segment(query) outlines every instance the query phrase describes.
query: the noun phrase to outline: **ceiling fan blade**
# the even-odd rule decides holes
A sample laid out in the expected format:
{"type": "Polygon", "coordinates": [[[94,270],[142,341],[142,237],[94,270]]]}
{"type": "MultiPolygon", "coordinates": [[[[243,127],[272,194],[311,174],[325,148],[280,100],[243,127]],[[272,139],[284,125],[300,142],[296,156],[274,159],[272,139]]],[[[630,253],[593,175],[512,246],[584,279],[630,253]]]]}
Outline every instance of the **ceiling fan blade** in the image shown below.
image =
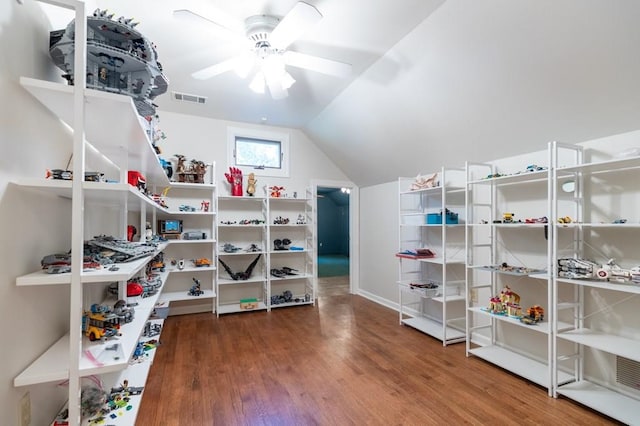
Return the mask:
{"type": "Polygon", "coordinates": [[[269,37],[269,41],[272,46],[278,49],[283,50],[296,40],[307,30],[318,22],[322,18],[322,14],[313,6],[307,3],[300,1],[293,8],[280,22],[273,31],[269,37]]]}
{"type": "Polygon", "coordinates": [[[273,74],[265,73],[265,78],[267,86],[271,94],[271,97],[275,100],[286,98],[288,95],[288,91],[283,87],[282,80],[274,76],[273,74]]]}
{"type": "MultiPolygon", "coordinates": [[[[234,57],[224,61],[202,69],[192,73],[192,77],[196,79],[203,80],[213,77],[228,71],[234,70],[238,72],[238,74],[246,68],[247,62],[247,55],[242,55],[240,56],[234,57]]],[[[248,70],[244,75],[248,74],[248,70]]]]}
{"type": "Polygon", "coordinates": [[[179,9],[173,11],[173,16],[189,25],[194,25],[206,28],[209,31],[213,32],[217,38],[219,38],[230,41],[233,41],[247,45],[247,47],[252,47],[251,43],[246,37],[240,24],[229,26],[220,23],[207,18],[199,14],[187,9],[179,9]]]}
{"type": "Polygon", "coordinates": [[[348,77],[351,73],[353,67],[349,64],[319,57],[292,51],[286,51],[283,55],[284,62],[288,65],[342,78],[348,77]]]}

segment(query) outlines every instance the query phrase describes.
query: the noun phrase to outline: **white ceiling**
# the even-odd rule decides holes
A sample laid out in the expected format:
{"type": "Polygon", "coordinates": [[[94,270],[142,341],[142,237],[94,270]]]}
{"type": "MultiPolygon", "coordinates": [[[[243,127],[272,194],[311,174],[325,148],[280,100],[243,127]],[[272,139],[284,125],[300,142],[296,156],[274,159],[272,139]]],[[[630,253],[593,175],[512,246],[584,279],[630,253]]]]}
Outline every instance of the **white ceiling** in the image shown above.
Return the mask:
{"type": "Polygon", "coordinates": [[[395,180],[399,176],[410,176],[448,166],[462,166],[465,160],[484,161],[541,149],[551,140],[573,143],[638,129],[640,106],[640,2],[636,0],[340,0],[309,0],[325,17],[290,49],[353,64],[353,75],[347,80],[293,68],[288,69],[297,81],[283,101],[252,93],[247,82],[231,72],[204,81],[194,80],[190,73],[233,56],[238,51],[207,28],[184,24],[171,15],[175,8],[188,8],[219,22],[227,16],[240,21],[253,14],[285,15],[297,0],[193,0],[177,2],[166,0],[93,0],[90,4],[139,21],[139,30],[157,45],[158,56],[170,81],[169,90],[208,97],[206,106],[176,102],[167,93],[156,99],[161,110],[257,124],[265,117],[267,124],[302,129],[357,185],[364,186],[395,180]]]}

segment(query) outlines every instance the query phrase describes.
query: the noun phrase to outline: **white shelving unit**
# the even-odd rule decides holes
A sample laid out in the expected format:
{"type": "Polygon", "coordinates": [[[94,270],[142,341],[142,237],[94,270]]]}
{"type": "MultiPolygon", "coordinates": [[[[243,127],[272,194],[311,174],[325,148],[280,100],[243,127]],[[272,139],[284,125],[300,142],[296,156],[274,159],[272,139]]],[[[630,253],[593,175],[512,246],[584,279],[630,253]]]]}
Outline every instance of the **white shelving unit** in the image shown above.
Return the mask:
{"type": "MultiPolygon", "coordinates": [[[[593,279],[572,279],[559,276],[558,263],[553,261],[553,288],[557,303],[554,327],[556,331],[555,350],[556,363],[554,396],[567,397],[626,424],[635,425],[640,424],[640,390],[638,386],[637,375],[640,370],[640,321],[637,314],[638,299],[640,288],[639,284],[593,279]],[[569,384],[557,378],[568,372],[571,378],[569,384]],[[570,328],[561,326],[560,319],[570,321],[570,328]]],[[[567,210],[571,208],[576,212],[572,223],[554,225],[554,259],[570,257],[588,259],[603,265],[612,257],[621,268],[636,267],[640,262],[637,249],[637,241],[640,236],[640,224],[637,181],[640,176],[640,157],[629,157],[596,162],[585,163],[581,159],[570,165],[565,165],[557,161],[552,182],[555,193],[553,207],[556,218],[568,215],[567,210]],[[624,223],[618,223],[622,217],[628,220],[624,223]]]]}
{"type": "Polygon", "coordinates": [[[398,257],[399,269],[398,287],[399,291],[399,323],[408,325],[442,341],[444,345],[465,341],[464,306],[464,238],[465,224],[464,169],[442,168],[437,174],[438,186],[412,190],[411,185],[415,182],[415,178],[399,178],[399,254],[418,249],[428,248],[434,253],[433,257],[424,258],[398,257]],[[447,210],[457,215],[457,223],[447,223],[447,210]],[[427,284],[431,284],[438,287],[431,289],[415,288],[414,284],[427,284]],[[426,218],[441,214],[441,223],[428,223],[433,221],[426,218]]]}
{"type": "Polygon", "coordinates": [[[268,201],[265,197],[233,196],[218,196],[217,231],[218,241],[217,296],[217,304],[216,311],[218,315],[223,314],[269,309],[268,268],[268,230],[267,226],[268,214],[268,201]],[[226,264],[234,274],[246,272],[248,267],[259,256],[258,260],[250,275],[244,279],[233,280],[231,276],[222,263],[226,264]],[[256,307],[252,309],[242,309],[241,300],[255,299],[256,307]],[[225,243],[236,249],[225,250],[225,243]]]}
{"type": "Polygon", "coordinates": [[[269,284],[269,308],[276,308],[300,305],[315,305],[316,293],[316,254],[314,248],[313,230],[315,225],[314,211],[311,195],[308,191],[306,198],[282,198],[272,197],[268,198],[269,223],[267,239],[270,245],[268,258],[269,284]],[[273,276],[272,270],[282,270],[283,267],[292,268],[295,275],[286,275],[282,277],[273,276]],[[290,240],[289,250],[276,250],[275,240],[290,240]],[[279,297],[286,293],[291,295],[291,300],[279,297]]]}
{"type": "MultiPolygon", "coordinates": [[[[174,220],[180,221],[182,232],[167,240],[168,247],[164,252],[165,267],[169,274],[168,280],[160,298],[163,302],[170,302],[171,314],[180,314],[206,311],[215,312],[217,257],[217,228],[216,224],[217,208],[216,186],[212,183],[192,183],[172,182],[167,193],[166,202],[168,208],[157,213],[154,217],[153,223],[156,227],[156,233],[160,232],[158,225],[161,221],[174,220]],[[198,279],[202,293],[198,295],[191,294],[190,290],[195,283],[198,279]],[[196,266],[197,259],[207,259],[209,266],[196,266]],[[192,232],[195,237],[188,237],[192,232]]],[[[215,176],[215,165],[211,165],[211,177],[215,176]]]]}
{"type": "MultiPolygon", "coordinates": [[[[549,187],[551,158],[549,149],[547,166],[539,167],[509,175],[498,174],[492,165],[467,162],[467,243],[466,275],[467,313],[467,354],[476,356],[521,376],[547,389],[552,395],[553,357],[553,329],[551,325],[554,302],[551,282],[549,276],[551,234],[549,230],[551,191],[549,187]],[[522,324],[519,317],[527,314],[528,306],[540,305],[544,310],[544,321],[533,325],[522,324]],[[496,312],[491,305],[490,298],[502,298],[512,303],[511,315],[496,312]],[[515,292],[510,301],[502,293],[515,292]],[[514,213],[510,219],[508,213],[514,213]]],[[[562,373],[557,378],[564,383],[570,380],[570,375],[562,373]]],[[[566,328],[568,324],[564,323],[559,327],[566,328]]]]}
{"type": "MultiPolygon", "coordinates": [[[[34,354],[34,361],[13,380],[16,387],[69,379],[69,424],[80,424],[80,390],[82,377],[97,375],[104,379],[118,375],[129,377],[131,386],[143,386],[149,368],[130,367],[129,362],[158,297],[158,293],[146,298],[138,297],[126,298],[125,281],[142,272],[151,256],[129,263],[117,265],[118,271],[99,270],[94,272],[83,272],[83,255],[84,241],[92,238],[97,230],[104,231],[101,225],[118,231],[113,236],[126,239],[127,212],[154,210],[156,205],[127,184],[127,171],[134,170],[141,172],[151,184],[167,187],[169,182],[138,115],[131,97],[85,88],[86,43],[78,42],[75,46],[75,86],[23,77],[19,84],[72,129],[73,177],[72,181],[49,181],[42,179],[25,179],[14,183],[25,190],[33,190],[70,199],[71,209],[71,240],[71,272],[66,274],[45,274],[39,271],[16,278],[17,286],[69,285],[69,330],[63,337],[53,337],[51,346],[42,354],[34,354]],[[113,281],[119,282],[119,298],[138,303],[133,320],[120,326],[120,337],[106,342],[91,342],[82,334],[82,315],[94,303],[112,304],[116,299],[104,299],[107,285],[113,281]],[[118,173],[117,183],[83,182],[88,159],[95,152],[99,152],[96,158],[107,158],[99,163],[111,172],[118,173]],[[99,211],[111,222],[102,224],[91,217],[88,210],[99,211]]],[[[75,11],[75,40],[86,40],[87,30],[84,2],[56,0],[49,3],[75,11]]],[[[134,416],[126,424],[135,424],[134,416]]],[[[159,245],[156,252],[164,249],[165,245],[159,245]]],[[[167,274],[160,277],[163,285],[167,274]]]]}

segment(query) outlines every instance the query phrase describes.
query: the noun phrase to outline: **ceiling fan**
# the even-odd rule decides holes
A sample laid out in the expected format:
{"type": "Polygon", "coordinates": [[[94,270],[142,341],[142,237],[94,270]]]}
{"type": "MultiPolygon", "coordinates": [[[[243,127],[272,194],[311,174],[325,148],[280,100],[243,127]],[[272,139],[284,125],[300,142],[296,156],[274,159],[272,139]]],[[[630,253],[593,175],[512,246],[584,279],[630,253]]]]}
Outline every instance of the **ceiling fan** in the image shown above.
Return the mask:
{"type": "Polygon", "coordinates": [[[281,19],[270,15],[257,15],[247,18],[244,22],[244,34],[187,9],[173,11],[175,17],[215,26],[217,30],[221,30],[234,39],[241,39],[246,48],[244,52],[237,56],[194,72],[192,76],[197,79],[206,79],[233,70],[244,79],[255,69],[252,80],[249,86],[255,92],[264,93],[266,84],[273,99],[281,99],[288,96],[288,90],[295,81],[287,71],[286,66],[296,67],[338,77],[347,77],[351,72],[351,65],[349,64],[289,50],[287,48],[308,29],[322,20],[322,15],[313,5],[300,1],[281,19]]]}

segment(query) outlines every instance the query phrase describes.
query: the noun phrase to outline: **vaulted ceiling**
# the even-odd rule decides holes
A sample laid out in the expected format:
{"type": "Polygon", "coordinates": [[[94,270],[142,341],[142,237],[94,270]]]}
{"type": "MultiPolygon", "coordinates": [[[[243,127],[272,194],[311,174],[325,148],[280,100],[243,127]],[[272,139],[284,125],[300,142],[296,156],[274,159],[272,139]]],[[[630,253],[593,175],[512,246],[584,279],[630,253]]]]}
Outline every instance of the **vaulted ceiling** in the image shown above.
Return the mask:
{"type": "Polygon", "coordinates": [[[638,129],[640,108],[640,2],[633,0],[309,0],[324,18],[290,46],[292,50],[352,64],[352,76],[340,78],[294,68],[288,70],[296,80],[286,99],[275,100],[248,90],[249,82],[230,72],[203,81],[190,77],[192,72],[234,56],[238,48],[205,25],[188,25],[172,16],[174,8],[189,9],[217,22],[236,22],[257,14],[285,16],[297,0],[190,0],[177,3],[167,0],[96,0],[86,3],[141,22],[138,29],[157,45],[159,58],[170,81],[170,90],[207,97],[205,106],[175,101],[168,93],[156,99],[160,111],[170,111],[228,120],[302,129],[357,185],[366,186],[437,170],[442,166],[462,166],[466,160],[485,161],[541,149],[551,140],[573,143],[638,129]]]}

